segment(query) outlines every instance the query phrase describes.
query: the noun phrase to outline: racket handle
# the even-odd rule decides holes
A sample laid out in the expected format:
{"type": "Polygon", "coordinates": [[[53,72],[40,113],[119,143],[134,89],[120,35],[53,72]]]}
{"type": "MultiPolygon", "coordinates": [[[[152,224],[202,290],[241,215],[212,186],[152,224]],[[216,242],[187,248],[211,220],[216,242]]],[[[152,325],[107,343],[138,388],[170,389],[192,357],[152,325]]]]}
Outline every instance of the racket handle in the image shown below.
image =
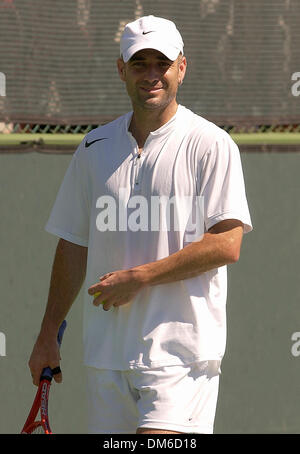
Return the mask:
{"type": "MultiPolygon", "coordinates": [[[[67,324],[65,319],[61,325],[59,329],[57,339],[59,346],[61,346],[62,341],[64,333],[67,324]]],[[[53,376],[52,371],[50,367],[47,367],[43,369],[40,380],[45,379],[51,381],[53,376]]]]}

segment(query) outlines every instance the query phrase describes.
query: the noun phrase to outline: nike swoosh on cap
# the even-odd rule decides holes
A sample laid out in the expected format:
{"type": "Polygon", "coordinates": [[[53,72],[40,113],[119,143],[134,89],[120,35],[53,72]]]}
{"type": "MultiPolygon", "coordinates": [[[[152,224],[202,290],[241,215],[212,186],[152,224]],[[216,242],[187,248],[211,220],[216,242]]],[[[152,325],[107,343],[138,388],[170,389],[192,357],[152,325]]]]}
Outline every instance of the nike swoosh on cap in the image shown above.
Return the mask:
{"type": "Polygon", "coordinates": [[[143,35],[154,32],[155,31],[151,31],[145,32],[143,31],[142,35],[143,33],[143,35]]]}
{"type": "Polygon", "coordinates": [[[100,139],[96,139],[90,142],[87,141],[85,142],[85,146],[86,148],[98,141],[104,140],[109,138],[98,138],[100,139]]]}

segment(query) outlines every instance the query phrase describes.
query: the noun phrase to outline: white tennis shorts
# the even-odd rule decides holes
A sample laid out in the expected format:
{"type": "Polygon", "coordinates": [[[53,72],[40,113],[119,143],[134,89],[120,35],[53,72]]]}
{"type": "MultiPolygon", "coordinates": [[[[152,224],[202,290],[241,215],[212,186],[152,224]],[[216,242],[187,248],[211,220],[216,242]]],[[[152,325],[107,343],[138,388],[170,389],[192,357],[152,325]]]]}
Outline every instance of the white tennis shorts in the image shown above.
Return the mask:
{"type": "Polygon", "coordinates": [[[138,428],[151,428],[174,431],[184,433],[193,433],[212,434],[213,430],[217,402],[219,383],[220,361],[204,361],[187,365],[162,367],[153,369],[133,369],[126,371],[107,370],[87,367],[88,432],[96,434],[135,434],[138,428]]]}

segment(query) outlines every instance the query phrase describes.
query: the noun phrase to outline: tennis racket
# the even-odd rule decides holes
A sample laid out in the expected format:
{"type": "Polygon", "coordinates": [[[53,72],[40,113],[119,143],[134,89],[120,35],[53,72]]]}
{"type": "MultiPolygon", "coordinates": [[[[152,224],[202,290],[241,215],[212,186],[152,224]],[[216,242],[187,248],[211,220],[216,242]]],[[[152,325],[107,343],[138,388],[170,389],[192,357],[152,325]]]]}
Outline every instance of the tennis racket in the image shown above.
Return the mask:
{"type": "MultiPolygon", "coordinates": [[[[49,394],[52,378],[54,374],[59,372],[61,370],[58,368],[52,369],[49,367],[43,369],[40,379],[39,386],[33,403],[30,412],[22,430],[21,434],[52,434],[49,422],[48,413],[48,404],[49,394]],[[40,420],[36,420],[39,411],[40,409],[40,420]]],[[[61,325],[58,334],[57,339],[60,346],[62,341],[65,328],[66,328],[66,321],[64,320],[61,325]]]]}

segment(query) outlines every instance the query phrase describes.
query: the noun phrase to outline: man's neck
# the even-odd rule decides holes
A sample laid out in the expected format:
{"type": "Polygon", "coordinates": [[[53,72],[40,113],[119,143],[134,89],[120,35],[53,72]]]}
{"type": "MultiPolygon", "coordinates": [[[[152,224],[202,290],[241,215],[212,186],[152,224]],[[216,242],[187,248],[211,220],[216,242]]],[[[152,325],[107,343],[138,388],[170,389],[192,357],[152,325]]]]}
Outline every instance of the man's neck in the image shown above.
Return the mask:
{"type": "Polygon", "coordinates": [[[136,108],[134,106],[132,119],[130,124],[129,129],[133,136],[136,140],[139,148],[143,148],[143,147],[150,132],[157,130],[165,124],[176,114],[178,106],[177,102],[173,102],[175,103],[160,111],[158,109],[153,111],[136,108]]]}

